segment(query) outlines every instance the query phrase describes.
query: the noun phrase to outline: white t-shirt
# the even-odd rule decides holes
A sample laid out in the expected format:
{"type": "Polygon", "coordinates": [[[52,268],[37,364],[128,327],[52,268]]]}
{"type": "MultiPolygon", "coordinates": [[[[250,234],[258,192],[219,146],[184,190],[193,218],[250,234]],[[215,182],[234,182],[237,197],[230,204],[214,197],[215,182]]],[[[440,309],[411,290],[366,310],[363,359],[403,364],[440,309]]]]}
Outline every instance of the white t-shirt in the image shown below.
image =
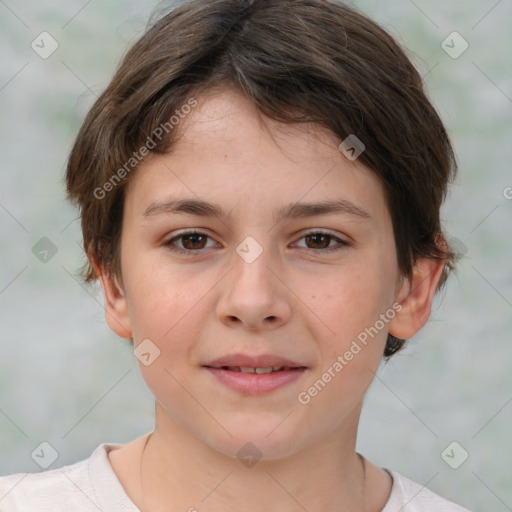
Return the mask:
{"type": "MultiPolygon", "coordinates": [[[[113,470],[107,455],[109,451],[123,445],[103,443],[96,448],[88,459],[58,469],[48,470],[38,473],[17,473],[0,478],[0,512],[141,512],[129,498],[113,470]]],[[[426,488],[406,478],[394,471],[387,470],[393,478],[393,483],[390,497],[382,512],[469,512],[468,510],[444,499],[426,488]]]]}

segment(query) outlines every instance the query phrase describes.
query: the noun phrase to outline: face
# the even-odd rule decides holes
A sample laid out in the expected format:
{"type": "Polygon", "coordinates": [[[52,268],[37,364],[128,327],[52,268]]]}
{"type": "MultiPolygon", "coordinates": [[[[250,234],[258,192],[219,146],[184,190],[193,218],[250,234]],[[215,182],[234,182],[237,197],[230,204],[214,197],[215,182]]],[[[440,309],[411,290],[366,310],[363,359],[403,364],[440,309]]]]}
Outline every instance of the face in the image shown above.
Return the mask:
{"type": "Polygon", "coordinates": [[[110,326],[123,337],[131,337],[148,364],[139,363],[143,378],[156,398],[160,412],[156,429],[175,423],[217,451],[234,456],[246,442],[252,442],[269,459],[287,456],[357,425],[362,399],[381,361],[388,331],[398,320],[397,300],[407,295],[401,287],[392,224],[381,184],[373,173],[356,160],[350,161],[338,150],[339,139],[315,126],[283,125],[261,116],[253,105],[236,92],[227,90],[203,97],[182,123],[182,136],[168,155],[152,156],[133,176],[126,195],[121,247],[122,286],[117,297],[109,299],[110,326]],[[291,366],[271,374],[249,374],[237,371],[239,367],[291,366]],[[330,202],[339,206],[337,210],[306,208],[303,204],[330,202]],[[220,209],[213,214],[206,208],[175,201],[204,201],[220,209]]]}

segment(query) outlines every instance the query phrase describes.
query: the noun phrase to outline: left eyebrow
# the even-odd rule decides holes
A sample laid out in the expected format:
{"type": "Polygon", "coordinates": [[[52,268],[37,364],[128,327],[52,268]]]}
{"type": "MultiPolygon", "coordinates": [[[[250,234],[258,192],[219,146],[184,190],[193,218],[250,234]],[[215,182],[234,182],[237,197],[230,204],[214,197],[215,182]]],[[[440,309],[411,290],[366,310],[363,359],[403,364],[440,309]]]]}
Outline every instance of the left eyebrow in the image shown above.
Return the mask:
{"type": "MultiPolygon", "coordinates": [[[[279,222],[284,219],[291,218],[302,218],[336,213],[343,214],[348,214],[367,219],[372,218],[369,213],[355,204],[345,199],[335,199],[321,202],[301,203],[293,203],[280,208],[274,212],[273,217],[275,222],[279,222]]],[[[230,216],[220,205],[206,201],[191,198],[183,199],[170,199],[163,202],[154,202],[146,209],[143,215],[145,217],[161,214],[187,214],[204,217],[212,217],[227,218],[230,216]]]]}
{"type": "Polygon", "coordinates": [[[363,209],[350,201],[343,199],[335,199],[321,202],[303,203],[294,203],[278,209],[274,214],[274,219],[278,221],[288,218],[299,218],[317,216],[336,213],[341,214],[350,214],[363,218],[370,219],[371,215],[363,209]]]}

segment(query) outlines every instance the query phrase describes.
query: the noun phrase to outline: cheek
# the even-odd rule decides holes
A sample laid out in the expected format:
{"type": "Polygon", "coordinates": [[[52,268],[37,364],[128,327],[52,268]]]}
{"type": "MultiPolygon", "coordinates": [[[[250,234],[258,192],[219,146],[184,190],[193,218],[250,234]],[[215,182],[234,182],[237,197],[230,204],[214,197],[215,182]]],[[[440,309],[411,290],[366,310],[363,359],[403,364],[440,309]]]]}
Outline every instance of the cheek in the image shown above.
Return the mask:
{"type": "Polygon", "coordinates": [[[203,330],[205,301],[200,301],[208,291],[208,287],[187,286],[186,281],[166,278],[161,273],[145,273],[132,282],[133,288],[137,293],[132,295],[130,317],[132,321],[134,342],[135,347],[150,340],[153,345],[148,346],[158,354],[149,366],[139,363],[141,374],[150,390],[161,403],[172,403],[184,410],[192,406],[180,383],[186,382],[188,367],[194,359],[194,347],[203,330]]]}
{"type": "Polygon", "coordinates": [[[177,313],[176,308],[185,302],[183,296],[187,289],[179,279],[180,274],[176,272],[170,272],[170,266],[163,261],[161,256],[150,251],[139,250],[132,244],[132,250],[127,250],[126,265],[126,283],[129,300],[130,317],[135,324],[133,328],[141,337],[148,334],[141,331],[150,327],[154,335],[166,327],[160,324],[164,322],[167,326],[166,330],[171,327],[170,323],[175,318],[177,313]]]}
{"type": "Polygon", "coordinates": [[[137,286],[137,295],[134,300],[132,295],[130,316],[134,323],[134,336],[139,339],[143,337],[151,337],[163,344],[168,344],[175,334],[185,324],[190,328],[191,319],[194,315],[194,310],[200,300],[201,294],[187,291],[181,284],[174,282],[167,284],[163,281],[154,282],[147,280],[142,284],[137,286]]]}
{"type": "Polygon", "coordinates": [[[382,359],[387,337],[387,330],[391,316],[385,321],[381,321],[381,316],[390,310],[389,276],[384,280],[380,269],[365,266],[365,271],[338,272],[335,278],[324,280],[325,285],[309,294],[311,307],[319,321],[314,321],[313,337],[316,339],[319,352],[319,365],[308,387],[303,390],[306,399],[311,399],[312,414],[329,418],[333,425],[342,420],[344,415],[359,403],[373,380],[382,359]]]}
{"type": "Polygon", "coordinates": [[[367,327],[372,326],[379,317],[383,313],[391,306],[390,301],[392,297],[393,283],[390,275],[376,265],[361,264],[336,270],[333,274],[316,281],[318,285],[315,289],[315,294],[310,291],[307,295],[310,299],[311,308],[324,323],[328,331],[340,341],[351,339],[356,336],[367,327]]]}
{"type": "Polygon", "coordinates": [[[172,367],[177,358],[190,357],[193,341],[199,337],[204,322],[207,317],[208,295],[216,281],[198,277],[159,261],[151,265],[133,265],[128,292],[129,300],[129,311],[135,344],[145,339],[149,339],[157,345],[161,353],[161,361],[166,361],[166,367],[172,367]],[[145,270],[137,272],[141,267],[145,270]]]}

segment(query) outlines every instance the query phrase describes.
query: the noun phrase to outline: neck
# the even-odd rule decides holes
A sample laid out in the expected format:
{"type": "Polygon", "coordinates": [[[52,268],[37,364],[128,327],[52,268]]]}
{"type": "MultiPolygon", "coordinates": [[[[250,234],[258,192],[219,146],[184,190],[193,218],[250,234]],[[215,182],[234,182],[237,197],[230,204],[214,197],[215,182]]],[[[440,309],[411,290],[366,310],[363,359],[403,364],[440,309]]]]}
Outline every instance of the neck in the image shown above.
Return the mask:
{"type": "Polygon", "coordinates": [[[346,427],[344,432],[336,431],[331,437],[323,438],[321,443],[311,445],[286,457],[270,460],[263,458],[255,462],[248,459],[246,464],[237,458],[221,453],[193,435],[171,419],[157,403],[155,429],[149,438],[141,456],[141,492],[143,499],[143,512],[158,512],[165,510],[225,510],[242,509],[247,512],[304,511],[312,512],[365,510],[365,464],[355,450],[357,422],[346,427]]]}

